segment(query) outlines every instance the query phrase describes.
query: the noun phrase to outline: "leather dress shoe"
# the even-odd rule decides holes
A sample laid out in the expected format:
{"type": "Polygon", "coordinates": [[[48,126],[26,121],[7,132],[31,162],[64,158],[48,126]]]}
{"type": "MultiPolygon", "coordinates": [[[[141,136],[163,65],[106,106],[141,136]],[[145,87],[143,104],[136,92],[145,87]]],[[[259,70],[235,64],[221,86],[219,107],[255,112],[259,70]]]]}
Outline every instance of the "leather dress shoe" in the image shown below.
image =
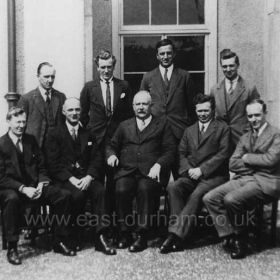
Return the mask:
{"type": "Polygon", "coordinates": [[[227,237],[229,238],[225,238],[222,243],[222,247],[226,250],[232,251],[232,250],[234,247],[235,240],[234,237],[227,237]]]}
{"type": "Polygon", "coordinates": [[[142,235],[138,235],[136,241],[130,246],[128,250],[130,251],[128,252],[140,252],[144,250],[148,247],[147,242],[147,238],[142,235]]]}
{"type": "Polygon", "coordinates": [[[168,237],[161,246],[159,252],[162,254],[166,254],[171,252],[175,252],[182,251],[184,248],[183,244],[183,240],[180,240],[180,237],[177,236],[173,234],[169,234],[168,237]]]}
{"type": "Polygon", "coordinates": [[[126,234],[122,236],[122,239],[121,237],[117,245],[117,248],[121,249],[125,249],[129,247],[132,244],[133,240],[132,236],[128,234],[126,234]]]}
{"type": "Polygon", "coordinates": [[[106,235],[101,234],[98,239],[95,246],[95,250],[98,251],[102,252],[107,255],[116,255],[116,250],[110,246],[109,242],[108,241],[105,236],[106,235]]]}
{"type": "Polygon", "coordinates": [[[234,259],[241,259],[246,257],[246,244],[245,240],[236,240],[233,245],[232,251],[231,254],[231,258],[234,259]]]}
{"type": "Polygon", "coordinates": [[[24,239],[26,240],[30,240],[35,239],[38,235],[38,230],[36,229],[32,229],[30,230],[26,230],[25,234],[24,235],[24,239]]]}
{"type": "Polygon", "coordinates": [[[22,263],[20,258],[18,254],[17,248],[11,248],[13,249],[8,249],[7,256],[8,262],[14,265],[20,265],[22,263]]]}
{"type": "Polygon", "coordinates": [[[59,253],[66,256],[76,256],[76,252],[72,249],[69,248],[65,243],[61,242],[57,244],[55,244],[53,249],[55,253],[59,253]]]}

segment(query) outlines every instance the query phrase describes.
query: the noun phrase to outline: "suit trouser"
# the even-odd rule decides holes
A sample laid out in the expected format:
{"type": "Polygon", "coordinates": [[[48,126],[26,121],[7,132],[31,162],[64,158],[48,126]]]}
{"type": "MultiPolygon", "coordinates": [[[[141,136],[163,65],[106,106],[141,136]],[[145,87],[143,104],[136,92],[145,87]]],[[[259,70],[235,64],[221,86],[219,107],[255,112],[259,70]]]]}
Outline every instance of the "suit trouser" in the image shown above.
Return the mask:
{"type": "MultiPolygon", "coordinates": [[[[204,196],[203,200],[210,214],[220,237],[223,237],[234,233],[239,234],[244,231],[245,227],[250,225],[248,216],[246,218],[247,210],[251,210],[261,203],[269,202],[272,197],[264,193],[261,187],[253,176],[244,176],[241,178],[232,180],[211,191],[204,196]]],[[[250,217],[252,220],[254,217],[250,217]]]]}
{"type": "Polygon", "coordinates": [[[110,222],[109,220],[108,207],[106,199],[106,194],[104,186],[97,180],[93,180],[87,190],[82,191],[73,185],[69,182],[65,183],[60,187],[67,190],[71,193],[73,200],[72,211],[71,216],[72,214],[72,221],[74,225],[74,229],[78,235],[79,226],[85,226],[84,219],[86,202],[88,198],[93,206],[93,213],[91,213],[91,218],[90,225],[92,226],[96,226],[96,232],[98,233],[108,227],[110,222]]]}
{"type": "Polygon", "coordinates": [[[216,187],[216,186],[225,182],[225,180],[221,177],[216,180],[214,185],[204,180],[199,181],[193,180],[187,177],[180,177],[177,181],[170,183],[167,188],[170,204],[170,219],[168,231],[174,233],[183,239],[187,237],[195,225],[197,225],[197,215],[200,210],[202,206],[202,199],[205,194],[216,187]]]}
{"type": "Polygon", "coordinates": [[[138,225],[136,231],[138,232],[144,229],[146,230],[150,228],[152,216],[151,215],[156,213],[156,205],[158,205],[156,200],[159,199],[161,186],[158,182],[146,177],[142,175],[133,174],[133,175],[121,178],[117,180],[116,187],[116,206],[118,217],[119,226],[121,232],[125,232],[129,231],[130,226],[138,225]],[[136,220],[130,221],[129,218],[134,218],[132,214],[132,203],[135,196],[136,198],[138,215],[136,220]]]}
{"type": "MultiPolygon", "coordinates": [[[[30,203],[34,202],[27,197],[27,196],[12,189],[5,189],[0,191],[0,195],[1,203],[3,208],[4,220],[7,238],[8,243],[9,242],[19,241],[19,229],[22,212],[21,209],[24,204],[30,203]]],[[[44,186],[42,193],[40,198],[33,201],[37,203],[44,202],[50,203],[54,207],[55,227],[55,233],[54,233],[56,237],[63,237],[68,236],[68,223],[70,215],[71,195],[68,191],[59,189],[59,188],[52,186],[44,186]]]]}

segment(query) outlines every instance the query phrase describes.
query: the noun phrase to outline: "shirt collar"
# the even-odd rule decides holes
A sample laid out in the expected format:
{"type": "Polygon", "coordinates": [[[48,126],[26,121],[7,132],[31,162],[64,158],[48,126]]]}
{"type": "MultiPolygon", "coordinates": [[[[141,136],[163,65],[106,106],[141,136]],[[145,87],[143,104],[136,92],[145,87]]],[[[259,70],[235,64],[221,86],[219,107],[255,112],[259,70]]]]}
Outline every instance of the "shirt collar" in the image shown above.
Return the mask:
{"type": "Polygon", "coordinates": [[[237,76],[234,80],[230,81],[229,79],[225,78],[226,81],[229,85],[232,81],[233,84],[236,84],[239,78],[239,75],[237,75],[237,76]]]}
{"type": "Polygon", "coordinates": [[[18,137],[13,133],[12,132],[10,129],[8,133],[9,135],[9,136],[15,145],[17,144],[18,139],[20,139],[21,141],[22,137],[23,136],[18,137]]]}
{"type": "MultiPolygon", "coordinates": [[[[47,92],[46,88],[45,90],[40,84],[39,87],[38,87],[41,94],[44,98],[46,97],[45,93],[47,92]]],[[[52,89],[51,89],[47,91],[51,94],[50,95],[51,97],[52,89]]]]}
{"type": "MultiPolygon", "coordinates": [[[[144,120],[145,124],[146,127],[149,123],[150,123],[152,119],[152,115],[151,115],[146,119],[144,120]]],[[[143,120],[136,117],[137,124],[142,122],[143,120]]]]}
{"type": "Polygon", "coordinates": [[[266,121],[258,131],[258,137],[259,137],[267,126],[268,123],[266,121]]]}
{"type": "Polygon", "coordinates": [[[169,72],[172,73],[174,66],[174,65],[173,63],[170,67],[166,68],[164,68],[160,63],[159,67],[160,71],[162,74],[163,76],[165,72],[165,69],[168,69],[168,74],[169,72]]]}
{"type": "MultiPolygon", "coordinates": [[[[100,77],[100,81],[104,83],[108,82],[100,77]]],[[[113,79],[113,76],[108,80],[108,81],[110,84],[113,79]]]]}
{"type": "Polygon", "coordinates": [[[76,136],[79,128],[79,123],[75,126],[73,126],[66,121],[66,124],[68,129],[71,135],[72,131],[73,127],[74,128],[76,133],[76,136]]]}
{"type": "Polygon", "coordinates": [[[201,123],[199,120],[199,129],[200,131],[203,124],[204,128],[204,133],[206,131],[209,125],[213,118],[211,119],[206,123],[201,123]]]}

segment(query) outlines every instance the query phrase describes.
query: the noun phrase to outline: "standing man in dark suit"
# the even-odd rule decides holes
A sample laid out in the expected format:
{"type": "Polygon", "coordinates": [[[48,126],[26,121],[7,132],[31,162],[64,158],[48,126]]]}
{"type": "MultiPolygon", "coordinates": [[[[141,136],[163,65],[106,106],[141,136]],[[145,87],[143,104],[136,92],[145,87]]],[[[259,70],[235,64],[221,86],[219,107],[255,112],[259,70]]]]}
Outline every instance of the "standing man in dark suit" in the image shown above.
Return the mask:
{"type": "Polygon", "coordinates": [[[254,208],[259,204],[268,202],[275,198],[279,198],[280,194],[280,131],[269,124],[266,120],[266,105],[262,100],[258,99],[250,102],[246,107],[247,117],[252,129],[241,137],[233,154],[230,160],[229,169],[236,174],[233,179],[208,193],[204,196],[203,200],[211,216],[220,237],[227,239],[226,245],[231,245],[231,259],[238,259],[246,257],[247,226],[246,211],[254,208]]]}
{"type": "Polygon", "coordinates": [[[26,113],[22,108],[14,107],[9,110],[7,116],[7,120],[9,127],[9,132],[0,138],[0,199],[3,211],[5,227],[7,233],[8,247],[7,257],[9,262],[15,265],[21,264],[21,260],[18,254],[17,245],[19,238],[19,222],[22,214],[20,206],[24,203],[29,203],[33,200],[38,200],[45,201],[53,205],[57,222],[61,221],[55,228],[54,252],[69,256],[75,256],[76,252],[68,248],[65,242],[68,232],[66,225],[62,221],[62,219],[67,220],[70,213],[71,196],[69,192],[50,185],[50,180],[44,166],[44,159],[37,142],[34,136],[24,133],[26,125],[26,113]]]}
{"type": "Polygon", "coordinates": [[[174,251],[183,249],[183,242],[189,235],[194,225],[197,225],[197,215],[201,208],[203,196],[208,192],[218,186],[228,181],[229,177],[228,163],[231,153],[231,146],[230,129],[223,121],[215,119],[215,101],[213,97],[208,95],[198,94],[195,100],[198,122],[186,129],[179,146],[180,164],[179,173],[181,178],[169,184],[167,189],[169,196],[171,212],[170,210],[169,234],[167,239],[160,248],[160,253],[168,253],[174,251]]]}
{"type": "Polygon", "coordinates": [[[81,115],[81,121],[84,127],[86,127],[95,133],[98,145],[101,151],[103,159],[102,170],[102,179],[103,181],[106,174],[106,188],[109,194],[110,200],[111,210],[113,210],[114,198],[114,185],[113,181],[114,173],[113,169],[106,164],[105,155],[105,149],[115,132],[121,122],[129,118],[133,117],[132,100],[133,99],[130,88],[127,82],[116,78],[113,75],[114,68],[116,63],[116,59],[108,50],[102,50],[97,56],[95,60],[100,77],[93,81],[87,82],[81,92],[80,97],[82,110],[81,115]]]}
{"type": "Polygon", "coordinates": [[[239,139],[249,128],[249,126],[246,115],[246,106],[251,100],[259,98],[260,96],[255,85],[250,85],[250,83],[242,78],[238,73],[238,69],[240,64],[238,56],[235,53],[228,49],[224,49],[220,54],[220,64],[222,68],[225,78],[219,83],[213,86],[211,90],[210,94],[214,96],[216,103],[216,116],[224,120],[230,127],[234,145],[235,147],[239,139]]]}
{"type": "MultiPolygon", "coordinates": [[[[178,146],[183,135],[185,128],[193,123],[196,119],[195,109],[194,107],[193,100],[195,96],[195,91],[193,82],[190,73],[174,66],[173,61],[176,54],[174,46],[172,41],[168,39],[163,39],[156,44],[156,48],[157,52],[156,56],[159,62],[159,67],[145,74],[141,83],[141,89],[150,92],[154,104],[153,109],[153,114],[157,117],[159,117],[169,122],[176,139],[178,146]]],[[[176,180],[178,176],[178,168],[179,160],[177,160],[172,169],[173,176],[176,180]]]]}
{"type": "Polygon", "coordinates": [[[153,105],[150,94],[145,91],[140,91],[134,96],[133,105],[136,118],[130,119],[120,124],[120,125],[108,146],[106,151],[108,164],[112,167],[116,167],[115,179],[117,180],[116,187],[116,205],[120,230],[120,239],[118,243],[118,247],[123,249],[129,247],[129,252],[138,252],[144,250],[147,246],[147,235],[150,227],[151,217],[156,211],[156,207],[159,197],[162,184],[167,184],[169,179],[169,172],[174,160],[176,148],[173,134],[168,123],[150,114],[153,105]],[[138,226],[136,230],[137,236],[136,240],[132,245],[132,235],[128,224],[128,220],[132,215],[132,203],[136,196],[138,217],[134,217],[134,224],[138,226]]]}
{"type": "Polygon", "coordinates": [[[54,89],[53,86],[55,80],[56,72],[53,66],[49,62],[44,62],[39,65],[37,71],[37,75],[39,82],[39,86],[35,89],[26,94],[22,95],[17,105],[19,107],[23,107],[27,114],[27,119],[26,132],[30,134],[34,135],[41,149],[45,154],[45,142],[48,132],[56,126],[64,122],[65,118],[62,113],[62,106],[66,98],[64,94],[54,89]]]}
{"type": "MultiPolygon", "coordinates": [[[[66,118],[66,122],[52,130],[49,134],[47,140],[46,147],[48,151],[48,162],[50,173],[55,185],[63,189],[70,191],[74,201],[72,207],[74,230],[73,234],[76,240],[80,238],[79,215],[85,215],[85,207],[87,198],[89,198],[93,204],[93,210],[92,216],[97,219],[97,223],[96,228],[97,238],[95,246],[96,250],[101,251],[108,255],[112,255],[116,254],[115,249],[111,248],[107,241],[106,235],[108,230],[109,222],[109,215],[108,213],[104,187],[100,182],[99,173],[101,165],[101,156],[96,141],[94,133],[80,126],[79,122],[81,110],[80,101],[75,98],[68,98],[63,105],[63,113],[66,118]]],[[[77,243],[76,249],[81,251],[81,244],[77,243]]]]}

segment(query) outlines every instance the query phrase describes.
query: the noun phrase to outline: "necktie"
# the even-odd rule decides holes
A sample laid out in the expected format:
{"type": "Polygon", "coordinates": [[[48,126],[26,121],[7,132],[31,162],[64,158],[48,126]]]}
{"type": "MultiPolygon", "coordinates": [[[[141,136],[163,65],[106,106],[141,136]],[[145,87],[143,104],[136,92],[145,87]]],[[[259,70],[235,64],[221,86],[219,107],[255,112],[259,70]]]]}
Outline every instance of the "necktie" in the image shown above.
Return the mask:
{"type": "Polygon", "coordinates": [[[169,82],[167,74],[168,73],[168,69],[166,67],[165,69],[164,77],[164,81],[167,91],[169,88],[169,82]]]}
{"type": "Polygon", "coordinates": [[[76,135],[74,127],[73,127],[71,131],[71,133],[72,131],[71,136],[74,141],[76,140],[76,135]]]}
{"type": "Polygon", "coordinates": [[[202,136],[205,132],[205,126],[203,124],[201,127],[201,134],[202,136]]]}
{"type": "Polygon", "coordinates": [[[146,121],[142,120],[141,119],[140,124],[139,130],[142,131],[145,127],[145,122],[146,121]]]}
{"type": "Polygon", "coordinates": [[[20,143],[21,145],[21,140],[19,137],[16,144],[16,148],[20,154],[21,153],[22,153],[21,147],[20,143]]]}
{"type": "Polygon", "coordinates": [[[51,101],[50,96],[50,92],[48,90],[45,92],[46,96],[46,101],[48,105],[49,105],[51,101]]]}
{"type": "Polygon", "coordinates": [[[110,84],[107,80],[106,82],[107,86],[106,91],[106,115],[109,116],[111,115],[111,97],[110,88],[110,84]]]}
{"type": "Polygon", "coordinates": [[[253,143],[251,144],[255,145],[256,142],[258,137],[258,129],[253,129],[252,140],[253,143]]]}
{"type": "Polygon", "coordinates": [[[233,83],[234,82],[230,81],[230,87],[228,91],[229,96],[231,93],[232,95],[233,89],[233,83]]]}

